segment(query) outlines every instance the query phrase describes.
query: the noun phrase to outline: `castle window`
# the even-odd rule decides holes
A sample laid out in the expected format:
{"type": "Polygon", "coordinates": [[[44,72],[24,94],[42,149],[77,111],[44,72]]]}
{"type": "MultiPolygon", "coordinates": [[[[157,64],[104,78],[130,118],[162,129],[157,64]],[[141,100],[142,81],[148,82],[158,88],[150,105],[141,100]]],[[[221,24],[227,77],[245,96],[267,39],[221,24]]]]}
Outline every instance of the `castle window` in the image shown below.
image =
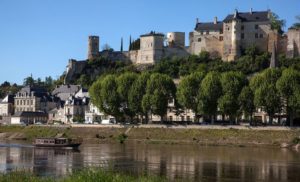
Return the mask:
{"type": "Polygon", "coordinates": [[[256,29],[258,29],[258,25],[256,23],[255,28],[256,29]]]}
{"type": "Polygon", "coordinates": [[[241,33],[241,39],[244,39],[245,35],[244,37],[244,33],[241,33]]]}
{"type": "Polygon", "coordinates": [[[242,25],[241,28],[241,30],[244,30],[244,25],[242,25]]]}
{"type": "Polygon", "coordinates": [[[263,38],[263,34],[260,34],[260,38],[263,38]]]}
{"type": "Polygon", "coordinates": [[[201,42],[201,38],[198,38],[198,42],[201,42]]]}
{"type": "Polygon", "coordinates": [[[223,36],[220,36],[219,39],[219,41],[223,41],[223,36]]]}
{"type": "Polygon", "coordinates": [[[255,33],[255,38],[258,38],[258,33],[255,33]]]}

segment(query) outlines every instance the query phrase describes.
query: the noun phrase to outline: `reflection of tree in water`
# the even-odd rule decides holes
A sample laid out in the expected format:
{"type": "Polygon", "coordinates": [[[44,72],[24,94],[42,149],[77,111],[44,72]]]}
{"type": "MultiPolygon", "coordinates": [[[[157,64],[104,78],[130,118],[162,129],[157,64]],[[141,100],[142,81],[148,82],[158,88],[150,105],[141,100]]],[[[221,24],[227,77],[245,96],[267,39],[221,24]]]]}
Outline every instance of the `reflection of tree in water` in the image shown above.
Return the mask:
{"type": "Polygon", "coordinates": [[[33,161],[34,165],[33,168],[33,172],[41,176],[47,176],[52,174],[56,176],[61,176],[66,175],[72,172],[73,168],[78,167],[82,167],[82,159],[81,161],[79,155],[73,155],[75,154],[81,152],[77,150],[67,149],[62,149],[40,148],[33,148],[33,161]],[[75,161],[76,165],[73,165],[75,161]]]}

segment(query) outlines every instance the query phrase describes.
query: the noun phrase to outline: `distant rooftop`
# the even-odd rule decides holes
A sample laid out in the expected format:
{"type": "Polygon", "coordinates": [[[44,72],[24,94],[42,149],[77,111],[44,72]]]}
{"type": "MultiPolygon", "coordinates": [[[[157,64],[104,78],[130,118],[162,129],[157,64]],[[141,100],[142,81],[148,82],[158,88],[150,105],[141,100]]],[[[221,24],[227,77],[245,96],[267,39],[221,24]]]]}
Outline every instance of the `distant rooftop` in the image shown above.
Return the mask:
{"type": "Polygon", "coordinates": [[[141,35],[141,37],[154,36],[162,36],[163,38],[164,34],[162,33],[156,33],[155,31],[151,31],[151,32],[147,34],[141,35]]]}
{"type": "MultiPolygon", "coordinates": [[[[261,22],[265,21],[269,21],[269,11],[254,11],[250,12],[237,12],[236,20],[237,18],[243,22],[256,22],[260,21],[261,22]]],[[[234,14],[230,14],[222,21],[224,22],[228,22],[233,20],[234,18],[235,20],[234,14]]]]}
{"type": "Polygon", "coordinates": [[[196,26],[195,30],[198,31],[204,31],[211,30],[216,31],[223,30],[223,22],[217,22],[216,24],[213,22],[208,22],[206,23],[197,23],[196,26]]]}

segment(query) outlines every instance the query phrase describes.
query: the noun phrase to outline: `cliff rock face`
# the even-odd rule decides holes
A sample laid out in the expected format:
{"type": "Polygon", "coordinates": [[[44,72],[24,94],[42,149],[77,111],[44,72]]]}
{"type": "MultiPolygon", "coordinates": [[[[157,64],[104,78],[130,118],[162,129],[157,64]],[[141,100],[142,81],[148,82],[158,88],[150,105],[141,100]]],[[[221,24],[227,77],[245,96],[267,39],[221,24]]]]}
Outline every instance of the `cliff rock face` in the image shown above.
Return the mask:
{"type": "Polygon", "coordinates": [[[81,74],[87,65],[87,61],[77,61],[72,59],[70,60],[69,61],[69,62],[67,66],[66,74],[65,76],[64,83],[67,84],[72,83],[70,82],[74,81],[76,75],[77,75],[81,74]]]}

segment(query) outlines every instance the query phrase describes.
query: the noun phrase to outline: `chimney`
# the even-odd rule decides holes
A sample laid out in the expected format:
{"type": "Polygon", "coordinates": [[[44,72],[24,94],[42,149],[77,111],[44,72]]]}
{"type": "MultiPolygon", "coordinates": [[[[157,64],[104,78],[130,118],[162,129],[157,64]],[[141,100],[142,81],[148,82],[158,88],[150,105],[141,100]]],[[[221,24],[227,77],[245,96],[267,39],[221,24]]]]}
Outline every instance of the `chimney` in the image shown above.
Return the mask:
{"type": "Polygon", "coordinates": [[[200,23],[199,22],[199,18],[196,18],[196,24],[200,23]]]}
{"type": "Polygon", "coordinates": [[[235,18],[237,18],[238,12],[237,8],[236,10],[235,8],[234,17],[235,18]]]}
{"type": "Polygon", "coordinates": [[[250,8],[250,14],[253,14],[253,10],[254,9],[250,8]]]}
{"type": "Polygon", "coordinates": [[[214,17],[214,24],[217,24],[218,22],[218,21],[217,17],[214,17]]]}

